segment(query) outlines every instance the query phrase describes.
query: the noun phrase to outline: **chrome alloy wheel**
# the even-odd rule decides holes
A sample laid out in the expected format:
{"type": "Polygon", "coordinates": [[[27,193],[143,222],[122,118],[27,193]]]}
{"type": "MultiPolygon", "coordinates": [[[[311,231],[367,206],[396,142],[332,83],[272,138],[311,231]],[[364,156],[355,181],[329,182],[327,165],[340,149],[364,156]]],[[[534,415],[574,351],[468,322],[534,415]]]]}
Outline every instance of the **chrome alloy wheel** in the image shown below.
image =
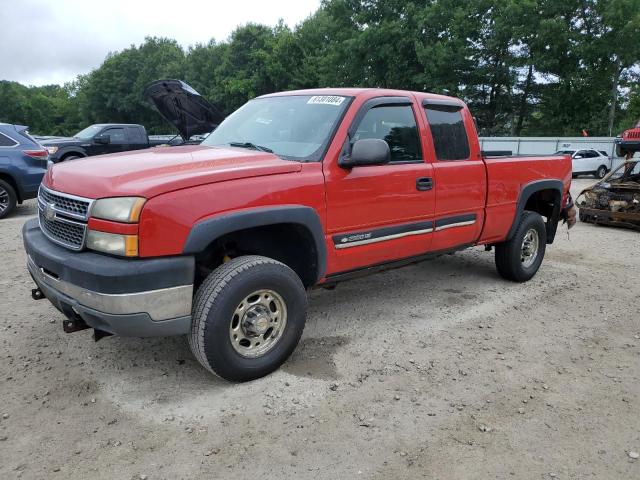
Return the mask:
{"type": "Polygon", "coordinates": [[[0,213],[3,213],[9,206],[9,194],[4,188],[0,187],[0,213]]]}
{"type": "Polygon", "coordinates": [[[285,302],[279,294],[271,290],[258,290],[245,297],[236,309],[230,321],[229,334],[231,343],[236,352],[244,357],[253,358],[261,356],[272,349],[279,341],[285,329],[287,320],[287,312],[285,302]]]}
{"type": "Polygon", "coordinates": [[[528,230],[524,236],[522,244],[521,253],[521,261],[524,267],[528,268],[533,265],[538,255],[539,251],[539,235],[537,230],[532,228],[528,230]]]}

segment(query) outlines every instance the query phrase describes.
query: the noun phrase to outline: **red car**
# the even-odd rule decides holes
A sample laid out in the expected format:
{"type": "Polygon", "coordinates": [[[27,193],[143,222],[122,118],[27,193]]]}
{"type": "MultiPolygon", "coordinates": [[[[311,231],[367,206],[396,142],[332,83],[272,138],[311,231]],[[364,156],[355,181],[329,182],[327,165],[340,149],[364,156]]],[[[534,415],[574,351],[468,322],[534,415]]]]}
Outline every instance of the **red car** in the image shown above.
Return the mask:
{"type": "Polygon", "coordinates": [[[269,94],[250,101],[226,119],[201,145],[145,150],[59,164],[48,170],[39,194],[39,218],[25,223],[23,234],[29,269],[37,285],[33,298],[47,297],[66,316],[65,331],[94,328],[96,339],[109,334],[132,336],[187,335],[194,355],[204,367],[229,380],[244,381],[263,376],[278,368],[294,350],[304,328],[307,305],[306,289],[336,284],[349,278],[477,245],[495,248],[496,271],[506,279],[523,283],[533,277],[540,267],[547,245],[553,242],[560,217],[570,215],[571,161],[568,156],[483,157],[472,117],[464,102],[454,98],[415,92],[373,89],[323,89],[269,94]]]}

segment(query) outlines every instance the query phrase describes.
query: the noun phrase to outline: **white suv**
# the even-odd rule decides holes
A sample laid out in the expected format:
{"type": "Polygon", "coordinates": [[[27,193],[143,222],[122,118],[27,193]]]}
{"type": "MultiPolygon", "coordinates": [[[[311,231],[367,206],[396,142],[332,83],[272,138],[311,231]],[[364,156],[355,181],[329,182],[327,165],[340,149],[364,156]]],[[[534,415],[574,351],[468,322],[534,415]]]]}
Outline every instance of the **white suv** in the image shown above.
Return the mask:
{"type": "Polygon", "coordinates": [[[584,174],[592,174],[601,179],[612,169],[612,161],[610,157],[603,152],[589,149],[577,150],[568,149],[555,152],[558,154],[566,154],[571,155],[573,167],[573,177],[584,174]]]}

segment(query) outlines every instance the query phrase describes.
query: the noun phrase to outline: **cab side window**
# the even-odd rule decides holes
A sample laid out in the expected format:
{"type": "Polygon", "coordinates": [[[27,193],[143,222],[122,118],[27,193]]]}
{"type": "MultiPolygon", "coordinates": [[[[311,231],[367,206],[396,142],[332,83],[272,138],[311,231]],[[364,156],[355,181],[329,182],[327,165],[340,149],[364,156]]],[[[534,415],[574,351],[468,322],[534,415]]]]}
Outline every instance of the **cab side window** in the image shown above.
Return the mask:
{"type": "Polygon", "coordinates": [[[109,135],[111,144],[127,144],[126,139],[125,132],[123,128],[112,128],[104,131],[103,134],[105,135],[109,135]]]}
{"type": "Polygon", "coordinates": [[[467,134],[462,116],[461,107],[454,105],[435,105],[425,105],[425,110],[432,136],[437,159],[442,161],[465,160],[469,158],[470,154],[470,149],[467,134]]]}
{"type": "Polygon", "coordinates": [[[422,161],[422,155],[416,120],[411,105],[381,105],[369,109],[360,122],[352,139],[353,142],[363,139],[382,139],[388,143],[391,153],[391,162],[401,162],[422,161]]]}

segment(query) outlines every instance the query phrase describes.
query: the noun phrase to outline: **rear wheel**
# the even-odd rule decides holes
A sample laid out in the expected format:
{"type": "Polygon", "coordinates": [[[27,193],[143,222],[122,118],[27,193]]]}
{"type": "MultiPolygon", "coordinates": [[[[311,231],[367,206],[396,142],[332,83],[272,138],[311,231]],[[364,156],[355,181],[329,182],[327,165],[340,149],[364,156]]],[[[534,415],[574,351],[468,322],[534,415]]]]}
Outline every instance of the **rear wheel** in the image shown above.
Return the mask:
{"type": "Polygon", "coordinates": [[[0,180],[0,219],[7,217],[11,213],[15,207],[17,202],[17,196],[15,191],[13,187],[8,183],[3,180],[0,180]]]}
{"type": "Polygon", "coordinates": [[[194,301],[192,327],[188,340],[193,354],[203,366],[218,376],[231,381],[249,381],[266,375],[277,369],[293,352],[302,334],[306,318],[307,299],[305,290],[299,277],[287,266],[270,258],[255,256],[242,256],[226,262],[211,273],[199,288],[194,301]]]}
{"type": "Polygon", "coordinates": [[[503,278],[517,282],[524,282],[530,280],[537,272],[543,260],[546,248],[546,230],[543,218],[537,212],[525,211],[522,215],[518,226],[511,240],[496,245],[495,256],[495,261],[498,272],[503,278]]]}
{"type": "Polygon", "coordinates": [[[596,177],[599,179],[601,179],[605,177],[608,171],[607,167],[603,165],[601,166],[600,166],[596,172],[596,177]]]}

